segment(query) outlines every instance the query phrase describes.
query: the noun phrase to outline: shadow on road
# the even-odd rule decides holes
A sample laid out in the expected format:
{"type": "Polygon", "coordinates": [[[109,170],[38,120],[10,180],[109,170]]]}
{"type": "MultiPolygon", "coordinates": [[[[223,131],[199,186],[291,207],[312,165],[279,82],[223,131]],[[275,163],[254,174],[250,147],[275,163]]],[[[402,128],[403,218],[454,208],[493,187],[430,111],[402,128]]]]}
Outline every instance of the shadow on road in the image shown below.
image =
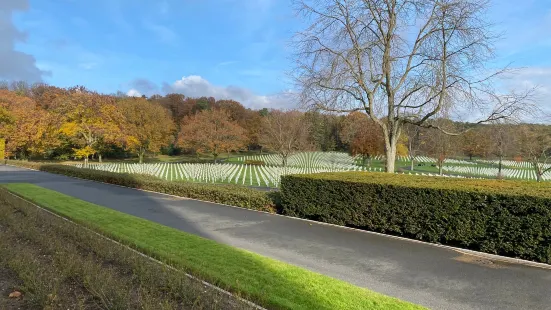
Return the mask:
{"type": "MultiPolygon", "coordinates": [[[[211,233],[216,227],[201,227],[206,219],[193,210],[200,208],[212,208],[212,204],[194,200],[146,192],[138,190],[44,172],[35,171],[3,165],[0,168],[0,183],[30,183],[62,193],[89,202],[155,222],[212,240],[224,243],[224,237],[211,233]],[[182,203],[190,207],[182,208],[182,203]]],[[[292,271],[277,265],[272,265],[247,252],[235,249],[231,253],[232,257],[230,261],[238,261],[247,266],[247,270],[235,275],[235,279],[230,283],[215,283],[229,289],[237,283],[247,283],[248,287],[258,288],[252,291],[256,297],[256,301],[274,304],[268,296],[277,297],[278,301],[290,299],[291,308],[294,302],[317,305],[321,309],[332,302],[330,293],[321,296],[315,291],[316,283],[305,283],[293,275],[292,271]],[[274,290],[278,287],[293,287],[293,294],[278,295],[274,290]],[[258,281],[251,286],[251,280],[258,281]],[[256,275],[267,275],[264,278],[256,275]]],[[[206,262],[214,274],[223,274],[227,268],[228,260],[224,257],[217,257],[206,262]]],[[[173,255],[177,256],[179,252],[186,249],[173,249],[173,255]]],[[[320,285],[324,277],[315,277],[320,285]]],[[[170,249],[165,249],[170,253],[170,249]]]]}

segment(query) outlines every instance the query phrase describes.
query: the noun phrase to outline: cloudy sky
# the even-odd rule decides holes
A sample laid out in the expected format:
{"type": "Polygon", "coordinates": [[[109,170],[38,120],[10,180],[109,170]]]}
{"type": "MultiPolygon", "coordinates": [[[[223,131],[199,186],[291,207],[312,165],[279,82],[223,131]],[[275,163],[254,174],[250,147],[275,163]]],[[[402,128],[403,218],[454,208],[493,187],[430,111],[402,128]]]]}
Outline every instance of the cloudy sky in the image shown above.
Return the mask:
{"type": "MultiPolygon", "coordinates": [[[[177,92],[190,96],[209,96],[238,100],[251,107],[280,106],[288,104],[288,92],[291,87],[284,73],[292,67],[288,42],[292,34],[304,25],[294,16],[289,0],[24,0],[0,0],[0,79],[38,81],[64,87],[80,85],[105,93],[113,93],[119,90],[132,95],[177,92]]],[[[495,0],[488,17],[498,24],[495,30],[504,34],[497,47],[498,64],[509,64],[523,69],[508,81],[508,85],[537,86],[542,97],[551,96],[551,0],[495,0]]]]}

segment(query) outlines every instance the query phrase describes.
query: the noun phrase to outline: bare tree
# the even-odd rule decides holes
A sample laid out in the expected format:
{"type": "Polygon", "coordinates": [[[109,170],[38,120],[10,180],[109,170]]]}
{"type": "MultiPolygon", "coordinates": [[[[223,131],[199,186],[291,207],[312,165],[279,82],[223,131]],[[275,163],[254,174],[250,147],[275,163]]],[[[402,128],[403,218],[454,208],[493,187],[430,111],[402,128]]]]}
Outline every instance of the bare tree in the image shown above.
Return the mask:
{"type": "Polygon", "coordinates": [[[308,134],[308,123],[304,121],[304,114],[295,110],[287,111],[271,110],[267,116],[263,118],[261,138],[261,144],[268,149],[280,155],[282,159],[282,165],[286,167],[288,157],[297,151],[301,151],[309,149],[308,134]]]}
{"type": "Polygon", "coordinates": [[[362,110],[381,127],[385,142],[386,172],[394,172],[397,144],[405,124],[438,129],[448,134],[460,134],[456,132],[447,132],[434,123],[435,119],[469,109],[471,115],[484,115],[473,122],[482,123],[511,117],[530,109],[526,102],[532,92],[497,95],[493,87],[494,80],[507,70],[500,70],[490,73],[485,65],[493,56],[493,44],[497,37],[493,35],[485,14],[489,0],[296,0],[297,11],[311,21],[311,25],[303,31],[296,34],[294,42],[296,49],[296,67],[293,74],[301,91],[301,101],[307,106],[334,112],[350,112],[362,110]]]}
{"type": "Polygon", "coordinates": [[[545,173],[551,170],[551,131],[548,126],[534,125],[523,125],[520,130],[520,149],[523,156],[530,162],[535,173],[537,181],[541,182],[545,173]]]}
{"type": "Polygon", "coordinates": [[[511,148],[514,144],[514,138],[512,125],[502,121],[495,122],[481,134],[492,137],[491,142],[489,146],[490,152],[498,158],[498,171],[497,178],[499,179],[503,178],[503,159],[509,155],[512,155],[511,148]]]}
{"type": "Polygon", "coordinates": [[[452,156],[456,155],[458,151],[458,137],[447,134],[443,131],[457,130],[457,126],[452,121],[445,119],[438,119],[434,122],[437,127],[444,129],[442,130],[435,128],[425,129],[426,142],[423,146],[423,148],[428,155],[436,159],[436,165],[441,176],[443,172],[445,161],[452,156]]]}
{"type": "Polygon", "coordinates": [[[421,127],[411,124],[405,124],[404,127],[403,132],[406,136],[407,140],[407,144],[408,154],[410,158],[410,171],[414,171],[415,159],[419,152],[421,148],[422,143],[423,143],[422,139],[424,134],[421,127]]]}

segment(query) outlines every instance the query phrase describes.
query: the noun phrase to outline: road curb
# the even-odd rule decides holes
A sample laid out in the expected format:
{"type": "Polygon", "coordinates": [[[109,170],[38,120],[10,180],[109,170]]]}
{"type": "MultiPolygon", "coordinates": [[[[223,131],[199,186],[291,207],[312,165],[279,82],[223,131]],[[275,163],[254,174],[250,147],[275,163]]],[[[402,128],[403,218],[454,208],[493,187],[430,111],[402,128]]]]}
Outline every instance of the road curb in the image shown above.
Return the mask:
{"type": "MultiPolygon", "coordinates": [[[[551,270],[551,264],[536,262],[518,258],[509,257],[456,247],[440,244],[433,243],[397,236],[349,227],[328,223],[290,216],[280,214],[234,206],[226,204],[198,199],[180,196],[131,187],[115,184],[69,176],[61,174],[52,173],[50,174],[60,175],[76,179],[114,186],[150,193],[176,198],[184,198],[197,201],[225,206],[249,211],[273,215],[320,225],[330,226],[342,229],[354,231],[383,237],[387,238],[430,246],[457,252],[462,254],[474,256],[483,259],[499,262],[526,266],[543,269],[551,270]]],[[[30,168],[17,166],[6,164],[8,166],[46,173],[51,173],[30,168]]]]}

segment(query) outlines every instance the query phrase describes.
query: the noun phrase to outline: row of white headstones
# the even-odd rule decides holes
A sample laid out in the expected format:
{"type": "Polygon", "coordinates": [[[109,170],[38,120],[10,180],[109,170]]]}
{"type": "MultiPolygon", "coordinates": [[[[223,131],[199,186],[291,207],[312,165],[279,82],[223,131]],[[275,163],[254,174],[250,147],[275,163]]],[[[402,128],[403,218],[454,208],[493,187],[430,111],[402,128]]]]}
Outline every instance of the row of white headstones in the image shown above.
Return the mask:
{"type": "MultiPolygon", "coordinates": [[[[360,161],[360,156],[350,156],[349,154],[341,152],[302,152],[291,155],[287,160],[287,165],[291,166],[308,167],[326,167],[354,165],[360,161]]],[[[238,158],[238,162],[244,162],[248,160],[257,161],[261,161],[268,165],[282,165],[282,157],[277,154],[265,154],[261,155],[243,156],[238,158]]],[[[436,159],[425,156],[415,156],[415,162],[431,163],[435,163],[436,159]]],[[[466,164],[477,165],[473,162],[455,159],[446,159],[445,164],[466,164]]],[[[408,156],[398,156],[398,161],[410,161],[412,157],[408,156]]],[[[384,159],[384,155],[373,156],[373,160],[380,160],[384,159]]]]}
{"type": "MultiPolygon", "coordinates": [[[[362,167],[351,165],[346,168],[319,168],[264,166],[233,164],[196,164],[166,163],[144,164],[113,163],[109,164],[76,164],[75,167],[82,168],[120,173],[141,174],[154,176],[166,180],[173,181],[184,180],[205,183],[229,183],[256,186],[278,187],[282,176],[292,174],[305,174],[327,172],[362,171],[374,171],[381,172],[384,168],[376,168],[362,167]]],[[[429,173],[417,173],[407,172],[404,174],[431,176],[437,176],[437,174],[429,173]]]]}
{"type": "Polygon", "coordinates": [[[111,163],[107,164],[78,164],[74,167],[106,171],[120,173],[141,174],[150,175],[163,179],[172,181],[183,180],[200,182],[205,183],[230,183],[254,186],[264,186],[275,187],[279,186],[281,176],[292,174],[305,174],[327,172],[360,171],[382,171],[382,168],[369,168],[352,165],[345,167],[329,167],[325,168],[305,167],[287,167],[232,164],[196,164],[174,163],[135,164],[121,163],[111,163]]]}
{"type": "MultiPolygon", "coordinates": [[[[443,171],[454,173],[469,174],[489,177],[493,177],[497,176],[499,172],[498,168],[483,167],[479,167],[449,166],[445,166],[443,171]]],[[[537,179],[536,174],[534,170],[521,169],[517,169],[503,168],[501,172],[503,177],[513,179],[524,179],[533,180],[537,179]]],[[[549,172],[544,173],[542,177],[543,180],[551,180],[551,171],[547,171],[549,172]]]]}
{"type": "MultiPolygon", "coordinates": [[[[274,154],[240,157],[238,161],[253,160],[260,160],[267,164],[262,166],[234,164],[179,164],[162,163],[148,164],[130,164],[126,163],[116,164],[96,164],[86,166],[87,168],[122,173],[133,173],[151,175],[168,180],[183,180],[212,183],[231,183],[258,186],[270,186],[275,187],[279,186],[281,176],[291,174],[351,171],[382,171],[383,168],[362,167],[357,165],[359,158],[350,156],[346,153],[336,152],[304,152],[289,156],[287,167],[281,167],[281,157],[274,154]]],[[[443,170],[448,174],[466,174],[483,177],[496,177],[498,173],[498,168],[477,167],[476,163],[452,159],[447,159],[443,170]],[[466,162],[472,166],[455,166],[452,164],[465,164],[466,162]]],[[[536,179],[535,171],[529,170],[503,168],[502,172],[504,177],[514,179],[536,179]]],[[[432,157],[418,156],[414,159],[418,162],[435,163],[432,157]]],[[[405,172],[408,174],[423,175],[437,175],[432,173],[405,172]]],[[[543,176],[543,180],[551,180],[551,171],[543,176]]],[[[411,159],[407,157],[399,157],[398,160],[406,161],[411,159]]],[[[518,163],[513,161],[504,161],[504,165],[518,163]]],[[[84,167],[81,163],[75,167],[84,167]]],[[[383,158],[379,156],[379,160],[383,158]]]]}

